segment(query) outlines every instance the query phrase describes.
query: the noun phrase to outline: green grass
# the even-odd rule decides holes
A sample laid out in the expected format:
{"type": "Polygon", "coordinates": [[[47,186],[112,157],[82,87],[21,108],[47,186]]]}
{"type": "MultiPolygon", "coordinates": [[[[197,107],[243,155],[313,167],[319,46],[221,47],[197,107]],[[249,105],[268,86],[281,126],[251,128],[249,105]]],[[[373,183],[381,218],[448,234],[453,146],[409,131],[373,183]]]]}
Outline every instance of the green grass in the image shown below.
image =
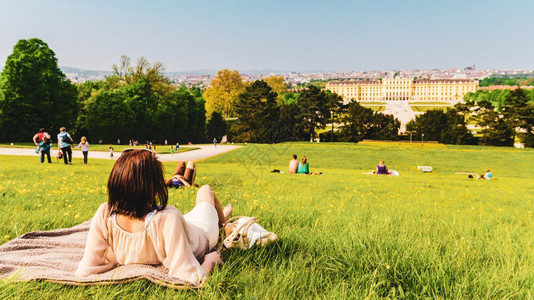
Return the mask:
{"type": "Polygon", "coordinates": [[[386,102],[376,101],[360,101],[359,103],[362,105],[386,105],[386,102]]]}
{"type": "Polygon", "coordinates": [[[365,103],[361,103],[363,104],[361,105],[367,108],[369,108],[376,112],[381,112],[385,110],[385,105],[369,105],[365,103]]]}
{"type": "Polygon", "coordinates": [[[451,106],[451,103],[447,102],[428,101],[427,101],[410,101],[409,104],[412,105],[434,105],[447,106],[451,106]]]}
{"type": "MultiPolygon", "coordinates": [[[[17,143],[12,145],[9,143],[0,143],[0,147],[11,148],[35,148],[36,146],[32,143],[17,143]]],[[[110,144],[90,144],[89,151],[93,151],[108,152],[110,144]]],[[[145,147],[142,145],[135,147],[127,145],[113,145],[114,152],[119,152],[125,149],[134,148],[139,149],[145,147]]],[[[166,146],[164,145],[156,145],[157,147],[156,149],[158,154],[170,154],[170,149],[171,145],[166,146]]],[[[179,153],[199,149],[198,147],[191,147],[179,147],[178,151],[174,150],[174,153],[179,153]]],[[[81,151],[81,148],[74,148],[79,144],[75,144],[71,147],[73,151],[81,151]]],[[[57,149],[57,142],[52,144],[52,149],[57,149]]]]}
{"type": "Polygon", "coordinates": [[[425,112],[429,110],[441,110],[446,111],[446,110],[451,108],[451,106],[439,106],[435,105],[431,106],[413,105],[411,107],[414,112],[425,112]]]}
{"type": "MultiPolygon", "coordinates": [[[[165,298],[290,299],[329,298],[333,299],[394,298],[483,299],[531,299],[534,291],[534,181],[532,177],[534,150],[526,149],[386,143],[334,144],[289,143],[274,145],[249,144],[242,148],[198,163],[197,183],[211,185],[223,203],[229,202],[234,205],[234,214],[257,216],[261,225],[281,237],[280,243],[249,251],[228,250],[224,254],[225,266],[215,271],[202,290],[176,291],[143,281],[112,286],[74,287],[44,282],[20,283],[0,283],[0,298],[59,299],[88,298],[165,298]],[[275,168],[286,172],[289,156],[294,153],[307,156],[312,171],[322,171],[324,176],[291,175],[270,173],[275,168]],[[374,169],[379,159],[385,160],[387,166],[400,172],[399,177],[362,174],[374,169]],[[454,171],[483,173],[489,167],[497,180],[488,181],[468,179],[466,175],[455,175],[454,171]],[[435,171],[428,174],[421,173],[416,165],[431,165],[435,171]]],[[[35,157],[0,156],[0,213],[5,217],[0,226],[0,237],[5,242],[28,231],[69,227],[88,219],[106,198],[106,181],[113,161],[93,159],[86,168],[79,163],[69,166],[57,163],[39,165],[35,157]]],[[[170,190],[170,203],[185,212],[193,207],[196,188],[170,190]]],[[[174,163],[165,163],[167,175],[174,169],[174,163]]]]}

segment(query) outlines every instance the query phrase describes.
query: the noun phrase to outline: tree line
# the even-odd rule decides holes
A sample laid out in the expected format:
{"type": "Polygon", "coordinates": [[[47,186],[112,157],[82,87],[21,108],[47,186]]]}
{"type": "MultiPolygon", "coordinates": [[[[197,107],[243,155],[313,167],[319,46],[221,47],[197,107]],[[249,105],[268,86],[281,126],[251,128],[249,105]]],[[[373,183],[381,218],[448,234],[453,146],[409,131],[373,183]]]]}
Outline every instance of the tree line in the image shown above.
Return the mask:
{"type": "Polygon", "coordinates": [[[298,91],[290,91],[282,76],[272,76],[249,83],[243,81],[238,71],[220,70],[204,93],[208,113],[211,113],[211,120],[220,120],[225,119],[230,120],[227,132],[228,140],[240,142],[274,143],[286,141],[309,141],[319,139],[323,141],[337,141],[356,142],[366,139],[396,139],[400,125],[399,121],[392,116],[374,112],[356,102],[345,103],[340,96],[311,85],[298,91]],[[328,130],[327,125],[333,126],[328,130]]]}
{"type": "Polygon", "coordinates": [[[493,85],[521,86],[534,86],[534,73],[527,74],[507,75],[495,75],[488,77],[484,78],[479,81],[479,86],[485,87],[493,85]]]}
{"type": "Polygon", "coordinates": [[[201,91],[197,88],[188,89],[183,86],[178,88],[160,73],[165,69],[160,62],[152,63],[141,57],[135,66],[130,64],[130,58],[122,56],[119,64],[112,66],[115,74],[102,81],[90,81],[75,85],[70,82],[58,67],[54,53],[43,40],[35,39],[21,40],[14,46],[13,53],[7,58],[5,66],[0,75],[0,141],[28,141],[39,128],[46,128],[53,135],[63,126],[77,138],[84,136],[95,142],[101,140],[106,143],[113,143],[119,139],[123,141],[132,140],[161,142],[167,139],[173,142],[203,142],[207,140],[205,103],[201,91]]]}
{"type": "MultiPolygon", "coordinates": [[[[76,138],[85,136],[94,141],[101,140],[106,143],[131,140],[163,142],[164,140],[196,143],[220,139],[227,134],[228,141],[237,142],[275,143],[286,141],[332,141],[357,142],[364,139],[393,140],[401,138],[398,134],[400,123],[396,118],[364,107],[357,102],[346,102],[338,95],[312,84],[306,87],[291,89],[281,76],[272,76],[252,82],[245,82],[237,71],[220,70],[205,91],[195,88],[178,87],[163,76],[164,66],[159,62],[152,63],[141,57],[133,66],[128,56],[122,56],[118,64],[113,65],[114,75],[103,80],[72,84],[58,67],[54,52],[40,39],[19,40],[0,75],[0,141],[28,141],[39,128],[44,127],[53,135],[64,125],[76,138]]],[[[528,147],[533,147],[534,91],[517,89],[512,91],[479,91],[467,94],[464,102],[447,111],[431,110],[407,124],[407,130],[411,135],[450,144],[512,145],[517,138],[528,147]],[[478,132],[474,137],[467,125],[473,125],[478,132]]]]}
{"type": "Polygon", "coordinates": [[[480,90],[474,93],[468,93],[465,97],[465,101],[457,104],[445,112],[441,110],[431,110],[422,115],[418,116],[414,120],[407,124],[407,130],[418,137],[424,136],[426,140],[433,140],[449,144],[476,144],[498,146],[513,146],[518,139],[526,147],[534,147],[534,136],[533,132],[534,124],[534,92],[530,90],[516,89],[502,91],[498,90],[490,92],[480,90]],[[478,136],[475,137],[467,127],[467,123],[473,125],[478,136]]]}

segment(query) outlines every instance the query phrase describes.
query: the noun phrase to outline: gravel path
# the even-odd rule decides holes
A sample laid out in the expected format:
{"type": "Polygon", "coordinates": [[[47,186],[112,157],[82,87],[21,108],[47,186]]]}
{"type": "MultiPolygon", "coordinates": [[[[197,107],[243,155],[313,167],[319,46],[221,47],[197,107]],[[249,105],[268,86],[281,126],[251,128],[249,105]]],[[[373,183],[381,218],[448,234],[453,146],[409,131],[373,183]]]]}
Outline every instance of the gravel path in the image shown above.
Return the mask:
{"type": "MultiPolygon", "coordinates": [[[[186,161],[190,160],[195,161],[203,160],[215,156],[234,150],[243,146],[227,145],[218,145],[215,147],[212,145],[195,145],[190,147],[199,148],[201,149],[184,152],[172,155],[170,154],[158,154],[159,161],[177,161],[181,160],[186,161]]],[[[0,155],[12,155],[35,156],[37,160],[40,155],[35,153],[35,149],[21,148],[0,148],[0,155]]],[[[89,151],[88,158],[91,159],[110,159],[108,152],[89,151]]],[[[78,158],[83,158],[81,151],[73,151],[73,157],[78,158]]],[[[57,155],[57,150],[51,149],[51,155],[54,160],[57,155]]],[[[113,160],[119,157],[121,153],[119,152],[115,152],[113,160]]],[[[179,146],[184,148],[188,148],[188,146],[179,146]]]]}

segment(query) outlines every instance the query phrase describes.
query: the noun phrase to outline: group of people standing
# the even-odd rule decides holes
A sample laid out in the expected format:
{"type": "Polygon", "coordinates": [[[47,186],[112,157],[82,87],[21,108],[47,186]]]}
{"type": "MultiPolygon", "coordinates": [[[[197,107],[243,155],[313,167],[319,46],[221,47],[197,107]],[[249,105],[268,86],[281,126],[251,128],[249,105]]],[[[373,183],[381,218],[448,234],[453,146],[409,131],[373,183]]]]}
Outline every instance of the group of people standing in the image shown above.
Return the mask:
{"type": "MultiPolygon", "coordinates": [[[[34,135],[33,140],[36,146],[36,153],[41,153],[40,162],[43,163],[46,155],[48,163],[51,163],[51,157],[50,153],[52,140],[50,134],[43,128],[41,128],[38,133],[34,135]]],[[[58,151],[61,155],[63,159],[65,164],[69,164],[72,165],[72,150],[71,145],[73,145],[74,141],[69,133],[67,132],[65,127],[61,127],[60,132],[57,136],[58,151]]],[[[89,146],[86,136],[83,136],[80,141],[76,148],[81,148],[84,159],[84,165],[87,165],[87,161],[89,146]]]]}

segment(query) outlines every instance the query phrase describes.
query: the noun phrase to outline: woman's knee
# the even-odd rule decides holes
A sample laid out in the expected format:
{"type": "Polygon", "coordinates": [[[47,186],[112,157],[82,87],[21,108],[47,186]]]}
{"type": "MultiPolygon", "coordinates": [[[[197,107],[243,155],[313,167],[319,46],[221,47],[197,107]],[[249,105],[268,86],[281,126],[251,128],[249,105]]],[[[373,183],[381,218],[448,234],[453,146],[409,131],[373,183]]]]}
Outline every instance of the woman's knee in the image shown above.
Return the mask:
{"type": "Polygon", "coordinates": [[[208,185],[204,185],[198,190],[197,195],[196,201],[197,203],[202,202],[208,202],[212,204],[214,204],[214,197],[215,199],[214,193],[210,186],[208,185]]]}
{"type": "Polygon", "coordinates": [[[192,169],[196,168],[195,167],[195,163],[192,161],[188,161],[187,164],[187,168],[192,169]]]}

